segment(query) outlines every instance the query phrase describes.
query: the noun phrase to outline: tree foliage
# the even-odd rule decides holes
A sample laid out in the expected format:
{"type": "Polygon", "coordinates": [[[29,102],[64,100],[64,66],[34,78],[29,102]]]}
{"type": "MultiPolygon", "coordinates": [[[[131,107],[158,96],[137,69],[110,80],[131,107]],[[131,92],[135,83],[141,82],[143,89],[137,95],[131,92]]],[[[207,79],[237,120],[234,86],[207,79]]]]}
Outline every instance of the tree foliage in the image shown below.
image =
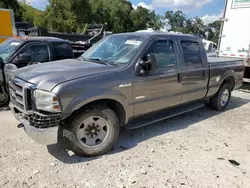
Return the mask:
{"type": "Polygon", "coordinates": [[[181,11],[177,11],[175,12],[171,11],[167,11],[164,16],[164,19],[168,21],[167,22],[169,26],[171,31],[186,33],[196,35],[205,38],[214,42],[217,43],[219,38],[219,32],[221,25],[219,21],[216,21],[207,25],[205,25],[202,19],[198,17],[192,18],[190,18],[181,11]]]}
{"type": "Polygon", "coordinates": [[[156,14],[155,11],[152,11],[140,6],[135,9],[132,6],[131,2],[127,0],[53,0],[49,0],[49,4],[44,11],[37,10],[26,3],[26,0],[16,1],[18,0],[0,0],[0,8],[8,8],[14,10],[16,21],[24,21],[39,27],[43,27],[51,31],[62,32],[82,32],[88,23],[101,23],[106,25],[106,29],[116,33],[140,30],[151,28],[159,30],[167,24],[169,29],[173,31],[192,34],[217,42],[219,36],[220,24],[218,21],[205,25],[203,21],[199,17],[191,18],[186,15],[181,11],[168,11],[162,16],[156,14]]]}

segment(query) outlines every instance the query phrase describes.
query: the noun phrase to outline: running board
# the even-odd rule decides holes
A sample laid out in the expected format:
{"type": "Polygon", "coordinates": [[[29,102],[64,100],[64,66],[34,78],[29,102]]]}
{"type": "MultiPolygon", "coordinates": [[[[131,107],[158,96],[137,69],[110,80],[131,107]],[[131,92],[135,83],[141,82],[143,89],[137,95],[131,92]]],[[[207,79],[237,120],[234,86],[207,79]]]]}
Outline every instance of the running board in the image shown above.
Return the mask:
{"type": "Polygon", "coordinates": [[[126,125],[124,127],[129,130],[138,128],[146,126],[163,120],[176,116],[192,111],[200,108],[205,106],[205,105],[204,101],[200,102],[191,103],[183,105],[179,105],[176,107],[172,107],[165,110],[152,113],[150,115],[146,115],[135,119],[130,122],[126,125]]]}

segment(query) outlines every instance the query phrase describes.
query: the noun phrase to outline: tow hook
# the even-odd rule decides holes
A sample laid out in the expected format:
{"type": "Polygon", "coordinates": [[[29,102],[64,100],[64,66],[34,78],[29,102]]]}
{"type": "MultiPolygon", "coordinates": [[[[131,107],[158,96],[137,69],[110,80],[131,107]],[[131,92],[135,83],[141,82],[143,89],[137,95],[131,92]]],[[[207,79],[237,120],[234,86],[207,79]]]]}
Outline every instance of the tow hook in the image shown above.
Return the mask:
{"type": "Polygon", "coordinates": [[[25,126],[21,123],[17,125],[17,128],[23,128],[25,126]]]}

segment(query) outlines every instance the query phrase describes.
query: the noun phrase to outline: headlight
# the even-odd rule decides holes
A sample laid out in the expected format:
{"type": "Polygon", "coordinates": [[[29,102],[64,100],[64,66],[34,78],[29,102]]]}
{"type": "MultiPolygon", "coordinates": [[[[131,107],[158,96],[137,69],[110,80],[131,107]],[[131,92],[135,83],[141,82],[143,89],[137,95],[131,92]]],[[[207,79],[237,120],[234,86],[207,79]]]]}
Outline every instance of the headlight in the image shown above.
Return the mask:
{"type": "Polygon", "coordinates": [[[59,100],[56,94],[50,92],[39,90],[35,90],[34,93],[35,102],[36,106],[37,109],[49,112],[61,112],[61,110],[59,100]]]}

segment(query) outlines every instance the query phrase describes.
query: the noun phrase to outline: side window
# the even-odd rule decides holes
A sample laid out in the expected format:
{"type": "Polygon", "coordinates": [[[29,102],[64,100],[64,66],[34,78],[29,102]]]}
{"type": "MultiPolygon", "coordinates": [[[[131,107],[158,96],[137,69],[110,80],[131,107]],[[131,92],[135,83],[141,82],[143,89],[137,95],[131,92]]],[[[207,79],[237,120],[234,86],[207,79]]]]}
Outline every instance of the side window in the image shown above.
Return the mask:
{"type": "Polygon", "coordinates": [[[25,50],[19,54],[19,58],[21,56],[25,57],[23,56],[29,57],[29,62],[34,63],[48,62],[50,60],[49,55],[49,49],[47,45],[32,45],[28,47],[25,50]]]}
{"type": "Polygon", "coordinates": [[[73,58],[74,55],[73,52],[71,45],[67,43],[53,43],[54,51],[55,52],[54,56],[55,60],[69,59],[73,58]]]}
{"type": "Polygon", "coordinates": [[[150,48],[150,52],[149,53],[153,54],[157,57],[156,58],[159,68],[162,68],[175,65],[177,64],[177,60],[174,46],[174,42],[169,40],[158,40],[160,41],[156,41],[150,48]]]}
{"type": "Polygon", "coordinates": [[[184,60],[185,66],[187,66],[195,64],[202,64],[202,59],[200,49],[198,42],[184,41],[181,42],[182,50],[183,50],[184,60]]]}

